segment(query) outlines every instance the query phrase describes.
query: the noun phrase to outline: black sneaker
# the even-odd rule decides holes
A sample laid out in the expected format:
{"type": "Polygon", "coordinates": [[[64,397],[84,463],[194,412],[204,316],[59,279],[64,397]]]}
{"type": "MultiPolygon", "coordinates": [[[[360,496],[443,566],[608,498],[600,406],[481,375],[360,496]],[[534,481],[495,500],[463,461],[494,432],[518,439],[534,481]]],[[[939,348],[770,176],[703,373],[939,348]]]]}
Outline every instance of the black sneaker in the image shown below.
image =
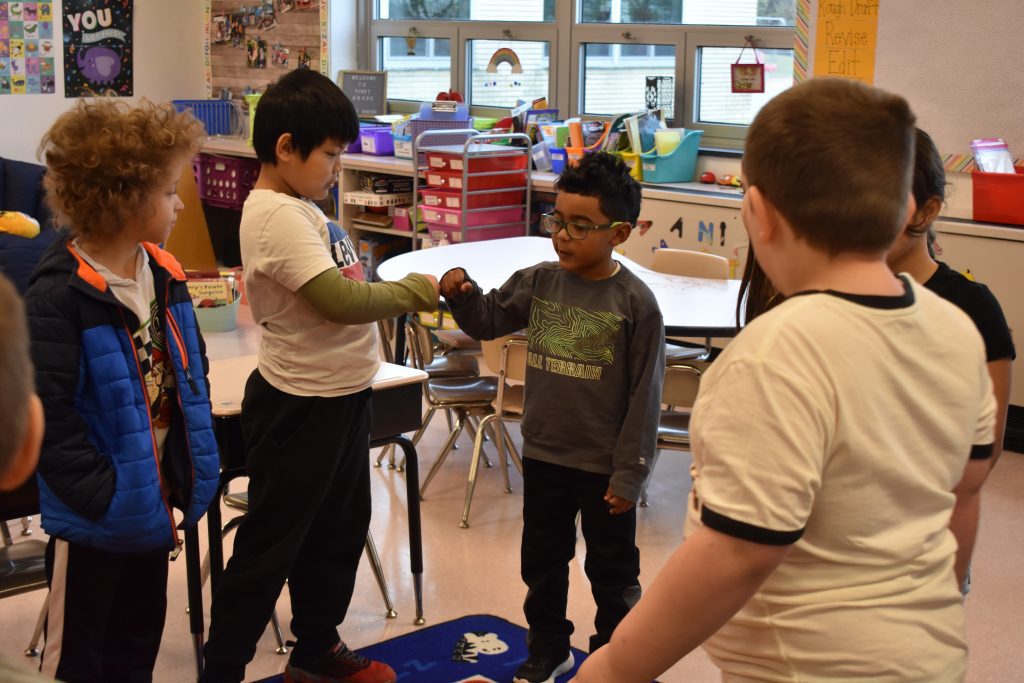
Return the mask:
{"type": "Polygon", "coordinates": [[[517,670],[513,679],[513,683],[554,683],[556,677],[571,670],[575,664],[573,655],[571,651],[566,658],[531,655],[523,662],[517,670]]]}
{"type": "Polygon", "coordinates": [[[306,669],[301,669],[289,663],[285,668],[284,677],[285,683],[396,683],[396,673],[386,664],[368,659],[354,652],[341,642],[319,657],[306,669]]]}

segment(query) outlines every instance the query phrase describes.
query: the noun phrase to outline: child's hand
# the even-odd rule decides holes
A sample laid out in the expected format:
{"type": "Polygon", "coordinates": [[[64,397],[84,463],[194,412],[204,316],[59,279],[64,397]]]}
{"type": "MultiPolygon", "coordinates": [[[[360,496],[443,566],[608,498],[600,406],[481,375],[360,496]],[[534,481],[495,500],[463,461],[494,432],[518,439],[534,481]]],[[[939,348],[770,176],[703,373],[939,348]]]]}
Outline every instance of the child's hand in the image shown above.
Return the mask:
{"type": "Polygon", "coordinates": [[[610,486],[603,498],[609,508],[609,513],[613,515],[621,514],[627,512],[635,506],[635,502],[615,495],[610,486]]]}
{"type": "Polygon", "coordinates": [[[467,293],[473,290],[473,284],[470,282],[464,269],[460,268],[454,268],[445,273],[442,278],[440,285],[440,292],[447,298],[454,297],[461,293],[467,293]]]}

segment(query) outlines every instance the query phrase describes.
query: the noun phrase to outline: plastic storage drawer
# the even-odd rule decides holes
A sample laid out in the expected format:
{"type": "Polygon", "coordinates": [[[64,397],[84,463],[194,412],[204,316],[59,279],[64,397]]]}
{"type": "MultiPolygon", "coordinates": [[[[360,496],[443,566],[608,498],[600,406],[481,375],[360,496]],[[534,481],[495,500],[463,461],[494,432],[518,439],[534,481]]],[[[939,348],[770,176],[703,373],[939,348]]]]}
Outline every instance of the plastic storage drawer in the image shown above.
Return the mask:
{"type": "MultiPolygon", "coordinates": [[[[466,187],[469,191],[509,188],[525,188],[527,174],[523,173],[509,173],[494,175],[468,176],[466,187]]],[[[459,171],[444,171],[428,170],[425,175],[427,185],[431,187],[454,189],[459,190],[463,189],[463,173],[459,171]]]]}
{"type": "MultiPolygon", "coordinates": [[[[516,154],[512,155],[493,155],[467,156],[468,172],[473,173],[516,170],[525,170],[527,166],[527,157],[523,154],[516,154]]],[[[428,167],[433,170],[441,170],[462,171],[464,167],[464,156],[460,153],[428,151],[426,153],[428,167]]]]}
{"type": "MultiPolygon", "coordinates": [[[[471,227],[485,225],[495,225],[511,223],[523,223],[523,207],[488,209],[476,211],[464,211],[457,209],[449,209],[436,207],[420,206],[420,212],[426,223],[453,226],[464,226],[471,227]]],[[[517,228],[521,233],[523,228],[517,228]]]]}
{"type": "Polygon", "coordinates": [[[472,209],[519,205],[524,203],[524,190],[500,190],[485,194],[472,194],[466,196],[466,206],[463,207],[463,195],[459,190],[427,189],[421,190],[422,204],[427,207],[437,207],[449,209],[458,209],[467,208],[472,209]]]}

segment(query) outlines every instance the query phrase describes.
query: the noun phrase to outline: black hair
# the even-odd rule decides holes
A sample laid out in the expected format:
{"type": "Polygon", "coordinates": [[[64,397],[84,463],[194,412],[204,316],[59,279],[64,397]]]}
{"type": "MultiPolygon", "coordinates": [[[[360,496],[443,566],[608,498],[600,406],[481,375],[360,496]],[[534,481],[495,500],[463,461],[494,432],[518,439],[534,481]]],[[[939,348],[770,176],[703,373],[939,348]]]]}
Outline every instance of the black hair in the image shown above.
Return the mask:
{"type": "Polygon", "coordinates": [[[625,221],[635,225],[640,212],[641,198],[641,186],[630,174],[630,168],[617,156],[603,151],[584,155],[575,166],[566,166],[555,183],[555,189],[566,193],[598,198],[600,211],[613,221],[625,221]]]}
{"type": "Polygon", "coordinates": [[[318,72],[307,69],[298,69],[288,73],[269,86],[258,102],[253,129],[253,145],[258,159],[265,163],[276,164],[276,144],[281,135],[290,133],[294,145],[302,159],[306,159],[313,150],[328,140],[344,145],[355,140],[359,133],[358,117],[352,103],[336,84],[318,72]]]}
{"type": "MultiPolygon", "coordinates": [[[[929,199],[936,197],[941,201],[945,202],[946,181],[945,170],[942,158],[934,142],[927,132],[917,127],[915,138],[915,149],[914,168],[912,184],[912,192],[918,209],[922,208],[929,199]]],[[[920,234],[926,231],[923,225],[918,224],[909,226],[908,230],[913,233],[920,234]]],[[[929,247],[935,236],[929,235],[929,247]]]]}

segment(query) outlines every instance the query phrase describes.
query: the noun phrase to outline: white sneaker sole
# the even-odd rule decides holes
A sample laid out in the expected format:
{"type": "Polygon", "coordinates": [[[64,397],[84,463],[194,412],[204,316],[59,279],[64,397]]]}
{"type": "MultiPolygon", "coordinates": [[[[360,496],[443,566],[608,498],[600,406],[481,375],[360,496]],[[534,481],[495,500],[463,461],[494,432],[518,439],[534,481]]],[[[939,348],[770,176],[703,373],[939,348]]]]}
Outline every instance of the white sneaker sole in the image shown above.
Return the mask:
{"type": "Polygon", "coordinates": [[[557,677],[571,670],[575,663],[573,652],[570,652],[568,658],[563,663],[556,667],[548,678],[540,682],[533,682],[526,679],[515,677],[513,679],[513,683],[554,683],[557,677]]]}

